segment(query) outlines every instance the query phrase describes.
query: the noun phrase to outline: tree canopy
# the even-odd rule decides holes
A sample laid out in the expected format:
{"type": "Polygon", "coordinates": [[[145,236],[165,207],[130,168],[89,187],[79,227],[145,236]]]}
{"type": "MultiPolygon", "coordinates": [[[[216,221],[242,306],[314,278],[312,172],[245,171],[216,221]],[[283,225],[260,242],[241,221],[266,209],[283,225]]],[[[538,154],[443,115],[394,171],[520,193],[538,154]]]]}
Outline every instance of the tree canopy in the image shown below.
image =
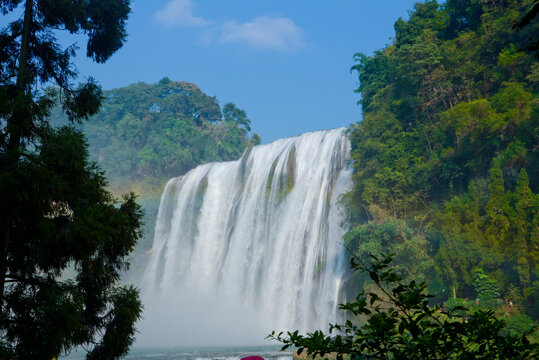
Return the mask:
{"type": "Polygon", "coordinates": [[[39,0],[0,0],[0,10],[4,16],[21,11],[22,15],[0,30],[0,197],[2,201],[0,208],[0,357],[7,359],[50,359],[79,346],[88,347],[88,359],[114,359],[125,355],[134,338],[136,320],[140,317],[141,305],[135,287],[118,285],[120,272],[128,267],[128,256],[139,237],[142,213],[132,194],[125,195],[120,202],[104,189],[107,183],[102,170],[90,160],[84,135],[73,125],[52,128],[46,119],[54,106],[61,106],[71,122],[80,122],[97,113],[102,100],[102,91],[93,79],[77,87],[71,83],[77,74],[70,60],[76,53],[74,45],[63,49],[56,38],[57,31],[86,34],[88,38],[86,55],[98,62],[105,62],[126,40],[125,24],[130,10],[130,0],[55,1],[39,0]]]}
{"type": "MultiPolygon", "coordinates": [[[[226,161],[238,159],[245,149],[261,142],[257,134],[249,136],[250,122],[245,111],[238,108],[232,103],[225,104],[222,110],[216,98],[205,94],[198,86],[185,82],[176,82],[164,77],[156,84],[137,83],[124,87],[103,92],[104,99],[101,111],[79,127],[88,138],[91,158],[106,170],[114,188],[121,184],[144,183],[158,182],[160,191],[162,183],[172,177],[179,176],[196,166],[211,161],[226,161]]],[[[57,107],[49,117],[52,124],[63,124],[67,122],[67,116],[57,107]]]]}

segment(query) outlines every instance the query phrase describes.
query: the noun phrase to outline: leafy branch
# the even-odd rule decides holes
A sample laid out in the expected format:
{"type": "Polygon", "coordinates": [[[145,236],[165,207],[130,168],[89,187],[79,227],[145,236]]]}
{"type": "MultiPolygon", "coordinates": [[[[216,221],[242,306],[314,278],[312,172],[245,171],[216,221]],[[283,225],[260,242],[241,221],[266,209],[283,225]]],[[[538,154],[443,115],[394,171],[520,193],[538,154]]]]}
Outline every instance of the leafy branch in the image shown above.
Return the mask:
{"type": "Polygon", "coordinates": [[[362,291],[353,302],[341,304],[339,308],[351,314],[354,320],[349,319],[343,324],[330,325],[329,334],[325,334],[320,330],[302,335],[297,331],[277,334],[273,332],[267,337],[284,343],[283,350],[293,347],[298,347],[298,355],[305,351],[312,357],[318,356],[323,357],[334,352],[339,360],[345,358],[356,359],[514,359],[534,359],[537,355],[538,346],[529,342],[527,336],[538,329],[533,328],[521,335],[512,335],[505,331],[505,323],[495,317],[493,311],[478,310],[472,314],[464,307],[458,306],[443,312],[441,306],[429,306],[429,300],[433,296],[427,293],[425,283],[413,281],[405,282],[391,265],[393,255],[371,256],[371,262],[366,264],[356,259],[351,260],[352,269],[366,271],[381,293],[362,291]],[[362,315],[368,319],[361,324],[356,320],[362,315]]]}

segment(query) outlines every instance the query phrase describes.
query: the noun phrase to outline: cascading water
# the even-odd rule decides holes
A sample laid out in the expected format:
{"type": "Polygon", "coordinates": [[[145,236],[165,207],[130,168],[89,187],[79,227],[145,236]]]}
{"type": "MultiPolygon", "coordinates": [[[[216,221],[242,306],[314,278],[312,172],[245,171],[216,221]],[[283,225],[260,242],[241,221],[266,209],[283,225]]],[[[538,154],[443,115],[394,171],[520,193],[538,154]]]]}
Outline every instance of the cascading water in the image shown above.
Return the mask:
{"type": "Polygon", "coordinates": [[[212,342],[211,333],[228,341],[227,333],[246,331],[234,342],[251,341],[250,335],[261,340],[271,330],[310,330],[327,328],[328,323],[337,321],[337,304],[343,301],[341,287],[345,265],[342,241],[342,214],[336,203],[339,197],[350,185],[350,172],[347,167],[351,147],[343,129],[307,133],[297,137],[281,139],[270,144],[257,146],[246,152],[239,161],[206,164],[168,182],[161,199],[152,252],[143,281],[147,323],[154,317],[154,326],[142,325],[143,335],[151,333],[162,339],[171,333],[181,344],[183,338],[202,336],[202,342],[212,342]]]}

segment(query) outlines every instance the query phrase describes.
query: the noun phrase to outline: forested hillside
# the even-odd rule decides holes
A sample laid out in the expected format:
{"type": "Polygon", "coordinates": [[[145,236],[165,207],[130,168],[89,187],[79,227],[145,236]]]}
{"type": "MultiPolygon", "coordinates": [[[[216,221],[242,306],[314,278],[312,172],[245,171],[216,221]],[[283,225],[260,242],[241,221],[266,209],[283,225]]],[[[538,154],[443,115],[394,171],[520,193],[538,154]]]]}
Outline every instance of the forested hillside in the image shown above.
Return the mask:
{"type": "MultiPolygon", "coordinates": [[[[407,20],[396,20],[394,42],[370,56],[355,54],[356,63],[351,69],[358,73],[363,120],[350,128],[354,165],[354,188],[345,199],[355,224],[345,238],[347,245],[356,255],[383,252],[396,254],[395,262],[404,275],[427,281],[432,292],[440,295],[435,301],[491,308],[506,319],[513,330],[520,331],[539,318],[539,97],[539,63],[535,53],[526,50],[532,40],[538,38],[539,24],[535,20],[521,30],[514,27],[531,7],[533,1],[511,0],[447,0],[442,4],[432,0],[417,4],[407,20]]],[[[364,283],[365,278],[356,278],[356,285],[364,283]]]]}
{"type": "MultiPolygon", "coordinates": [[[[165,77],[156,84],[137,83],[122,88],[105,91],[103,105],[98,115],[82,125],[90,146],[91,155],[106,172],[113,189],[124,190],[122,184],[130,189],[133,184],[158,185],[159,189],[164,180],[183,174],[195,166],[206,162],[231,160],[239,158],[246,147],[258,144],[261,138],[255,134],[249,139],[250,123],[245,112],[231,103],[225,104],[222,110],[216,98],[204,94],[196,85],[185,82],[174,82],[165,77]]],[[[55,122],[61,121],[60,108],[52,117],[55,122]]]]}
{"type": "MultiPolygon", "coordinates": [[[[238,108],[232,103],[227,103],[221,108],[216,98],[207,95],[196,85],[185,82],[175,82],[165,78],[154,84],[139,83],[103,92],[104,100],[100,112],[95,116],[79,125],[83,130],[90,146],[90,156],[106,173],[110,190],[117,194],[132,190],[139,196],[138,201],[145,209],[144,228],[144,236],[137,246],[131,261],[135,270],[134,277],[140,276],[146,256],[143,254],[151,248],[160,195],[167,180],[185,173],[196,166],[208,162],[234,160],[238,159],[246,148],[260,143],[260,137],[256,134],[250,135],[250,122],[245,111],[238,108]]],[[[51,116],[51,124],[56,125],[64,123],[68,120],[60,109],[55,109],[51,116]]]]}

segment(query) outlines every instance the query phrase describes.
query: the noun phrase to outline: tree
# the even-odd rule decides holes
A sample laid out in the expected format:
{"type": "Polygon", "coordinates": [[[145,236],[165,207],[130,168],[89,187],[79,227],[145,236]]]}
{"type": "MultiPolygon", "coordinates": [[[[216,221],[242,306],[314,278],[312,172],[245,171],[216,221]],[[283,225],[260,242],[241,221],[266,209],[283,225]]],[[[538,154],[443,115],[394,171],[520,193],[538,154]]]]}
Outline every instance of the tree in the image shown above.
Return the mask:
{"type": "Polygon", "coordinates": [[[450,288],[451,297],[457,298],[457,291],[472,282],[471,275],[471,268],[479,263],[481,252],[477,245],[472,242],[468,242],[458,237],[450,237],[442,242],[440,249],[436,255],[436,262],[435,267],[439,275],[442,279],[450,288]]]}
{"type": "Polygon", "coordinates": [[[471,317],[462,306],[448,309],[444,315],[439,306],[429,306],[429,300],[432,296],[426,293],[426,284],[413,281],[405,283],[390,265],[392,256],[379,258],[372,256],[372,264],[362,265],[353,259],[352,264],[353,269],[366,271],[379,288],[379,292],[363,292],[358,295],[355,301],[340,305],[340,309],[347,311],[354,316],[366,316],[367,320],[363,325],[359,325],[350,320],[341,325],[330,325],[330,336],[318,330],[305,336],[295,331],[286,335],[273,333],[268,336],[284,343],[283,350],[292,346],[299,347],[298,354],[306,350],[309,355],[322,355],[336,353],[339,360],[345,355],[355,359],[535,359],[539,348],[538,344],[530,344],[527,337],[537,329],[532,328],[519,335],[510,333],[502,320],[496,318],[491,310],[476,310],[471,317]]]}
{"type": "MultiPolygon", "coordinates": [[[[371,221],[366,224],[355,227],[348,231],[343,238],[345,244],[348,249],[353,249],[353,256],[357,258],[364,258],[373,253],[390,253],[394,254],[394,270],[401,276],[406,279],[412,279],[418,281],[424,281],[432,271],[433,265],[432,259],[428,253],[428,246],[427,241],[424,236],[413,231],[406,222],[388,217],[379,222],[371,221]]],[[[365,288],[368,280],[368,275],[361,272],[357,278],[358,282],[365,288]]]]}
{"type": "Polygon", "coordinates": [[[251,130],[250,126],[250,122],[245,111],[237,108],[235,104],[231,103],[226,103],[223,108],[223,116],[225,121],[237,124],[243,126],[247,132],[251,130]]]}
{"type": "Polygon", "coordinates": [[[106,180],[102,171],[88,159],[87,143],[82,133],[72,125],[52,129],[47,120],[51,107],[60,104],[72,123],[86,119],[98,111],[102,98],[100,88],[93,79],[76,88],[70,82],[77,76],[71,60],[75,53],[75,45],[62,49],[55,36],[55,30],[86,34],[88,38],[86,55],[103,64],[126,40],[125,22],[130,10],[130,0],[93,0],[85,1],[63,0],[0,0],[0,10],[4,15],[22,10],[22,17],[13,21],[0,32],[0,210],[0,359],[50,359],[81,345],[89,348],[88,359],[114,359],[124,355],[134,340],[135,323],[142,312],[137,290],[131,286],[118,286],[120,272],[128,267],[127,257],[139,237],[142,214],[133,194],[125,195],[121,203],[105,190],[106,180]],[[44,85],[56,85],[43,91],[44,85]]]}
{"type": "Polygon", "coordinates": [[[445,37],[455,37],[460,32],[468,30],[475,30],[481,23],[481,16],[483,11],[481,1],[477,0],[447,0],[443,6],[448,14],[448,23],[444,32],[445,37]]]}
{"type": "MultiPolygon", "coordinates": [[[[519,21],[514,23],[513,28],[522,30],[523,29],[531,24],[539,12],[539,0],[533,0],[533,2],[530,6],[528,11],[525,14],[519,21]]],[[[530,38],[530,44],[524,49],[526,50],[534,52],[536,57],[539,57],[539,39],[530,38]]]]}
{"type": "Polygon", "coordinates": [[[520,21],[514,24],[513,27],[514,28],[522,29],[529,25],[533,20],[539,12],[539,0],[533,0],[533,2],[530,6],[529,10],[525,14],[520,21]]]}
{"type": "Polygon", "coordinates": [[[487,238],[490,246],[499,248],[503,247],[506,235],[510,225],[509,220],[506,215],[506,210],[507,204],[504,187],[504,181],[501,169],[499,166],[495,165],[490,169],[490,177],[491,181],[489,187],[490,194],[489,196],[489,200],[485,208],[486,214],[489,221],[486,231],[487,238]]]}

